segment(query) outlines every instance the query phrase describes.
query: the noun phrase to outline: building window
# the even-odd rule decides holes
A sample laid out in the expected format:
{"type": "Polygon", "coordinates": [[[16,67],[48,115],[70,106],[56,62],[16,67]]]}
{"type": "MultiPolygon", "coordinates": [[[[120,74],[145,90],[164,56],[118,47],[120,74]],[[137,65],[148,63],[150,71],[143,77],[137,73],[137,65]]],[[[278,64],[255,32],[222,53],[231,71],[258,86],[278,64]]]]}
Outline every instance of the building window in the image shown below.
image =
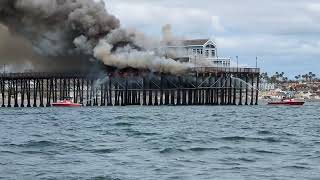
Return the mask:
{"type": "Polygon", "coordinates": [[[198,55],[201,54],[200,51],[200,49],[197,49],[197,53],[198,55]]]}
{"type": "Polygon", "coordinates": [[[209,55],[209,50],[205,50],[205,57],[207,57],[208,59],[209,55]]]}
{"type": "Polygon", "coordinates": [[[197,53],[195,48],[194,50],[193,48],[193,54],[196,54],[197,53]]]}
{"type": "Polygon", "coordinates": [[[210,51],[212,52],[212,57],[215,57],[216,55],[215,50],[210,51]]]}
{"type": "Polygon", "coordinates": [[[215,46],[211,44],[209,44],[205,47],[208,48],[215,48],[215,46]]]}
{"type": "Polygon", "coordinates": [[[203,52],[203,49],[200,49],[200,53],[202,56],[203,52]]]}

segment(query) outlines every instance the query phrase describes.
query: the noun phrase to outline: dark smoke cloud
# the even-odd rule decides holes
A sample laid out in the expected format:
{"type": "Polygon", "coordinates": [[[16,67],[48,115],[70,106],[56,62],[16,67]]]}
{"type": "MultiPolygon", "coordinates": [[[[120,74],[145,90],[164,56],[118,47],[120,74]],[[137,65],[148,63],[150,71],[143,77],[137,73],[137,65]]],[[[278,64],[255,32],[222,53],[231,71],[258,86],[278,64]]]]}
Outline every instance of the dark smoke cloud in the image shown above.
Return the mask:
{"type": "MultiPolygon", "coordinates": [[[[21,34],[30,41],[37,52],[42,55],[51,56],[67,55],[76,53],[76,50],[81,50],[77,53],[82,53],[83,47],[75,47],[79,44],[74,44],[74,40],[77,39],[84,40],[80,37],[85,37],[86,39],[85,43],[88,43],[87,47],[93,47],[99,38],[108,34],[111,30],[119,28],[120,24],[119,20],[112,15],[111,15],[105,10],[105,6],[103,2],[96,3],[91,0],[2,0],[0,6],[0,20],[12,31],[16,33],[21,34]]],[[[91,50],[85,49],[85,54],[91,50]]]]}
{"type": "Polygon", "coordinates": [[[17,36],[12,36],[11,34],[6,27],[0,24],[0,46],[1,62],[5,63],[9,63],[10,62],[15,63],[14,60],[19,59],[26,59],[35,58],[35,54],[32,51],[32,45],[26,40],[17,36]],[[17,53],[17,50],[19,50],[19,53],[17,53]]]}
{"type": "Polygon", "coordinates": [[[3,67],[6,66],[6,71],[16,72],[29,71],[73,71],[86,70],[89,64],[90,65],[92,64],[88,61],[88,57],[80,56],[42,56],[34,52],[32,44],[28,40],[23,37],[17,35],[11,34],[8,30],[4,25],[0,24],[0,62],[1,72],[4,70],[3,67]]]}
{"type": "Polygon", "coordinates": [[[121,29],[119,20],[108,12],[103,1],[87,0],[0,0],[0,22],[10,31],[11,35],[4,35],[10,38],[2,42],[11,43],[1,46],[0,54],[8,48],[16,48],[22,54],[28,55],[20,58],[17,54],[6,54],[13,63],[17,58],[24,62],[30,62],[34,65],[46,67],[51,70],[54,66],[48,64],[54,64],[58,68],[64,69],[67,67],[87,67],[91,59],[98,59],[105,64],[121,68],[130,67],[148,69],[154,71],[161,66],[164,71],[174,73],[177,68],[179,72],[188,68],[188,66],[178,63],[174,60],[156,56],[149,51],[152,43],[142,34],[133,30],[121,29]],[[164,60],[164,63],[159,60],[164,60]]]}

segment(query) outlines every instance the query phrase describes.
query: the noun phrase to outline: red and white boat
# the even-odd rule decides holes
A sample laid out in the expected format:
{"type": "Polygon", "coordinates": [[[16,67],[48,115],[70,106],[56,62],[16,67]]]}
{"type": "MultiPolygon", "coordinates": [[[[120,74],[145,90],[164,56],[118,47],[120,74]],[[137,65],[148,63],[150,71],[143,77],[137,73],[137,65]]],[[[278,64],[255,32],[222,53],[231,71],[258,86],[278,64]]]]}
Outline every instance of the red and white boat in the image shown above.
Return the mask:
{"type": "Polygon", "coordinates": [[[268,102],[268,105],[286,105],[301,106],[305,104],[305,102],[303,101],[298,101],[294,99],[283,99],[285,100],[278,101],[274,101],[268,102]]]}
{"type": "Polygon", "coordinates": [[[82,106],[82,105],[78,103],[74,103],[71,99],[72,98],[67,98],[61,101],[55,102],[57,103],[52,103],[52,106],[55,107],[78,107],[82,106]]]}

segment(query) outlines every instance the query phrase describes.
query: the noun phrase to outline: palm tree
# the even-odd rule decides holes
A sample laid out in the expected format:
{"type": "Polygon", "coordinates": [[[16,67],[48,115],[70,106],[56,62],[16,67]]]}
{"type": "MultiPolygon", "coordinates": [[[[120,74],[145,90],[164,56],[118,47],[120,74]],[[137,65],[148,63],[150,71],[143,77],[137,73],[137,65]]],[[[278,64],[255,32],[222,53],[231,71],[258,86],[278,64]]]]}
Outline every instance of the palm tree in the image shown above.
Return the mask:
{"type": "Polygon", "coordinates": [[[302,78],[306,81],[308,81],[308,77],[309,78],[308,74],[304,74],[303,76],[302,74],[302,78]]]}
{"type": "Polygon", "coordinates": [[[276,74],[278,81],[281,81],[279,82],[284,81],[284,74],[286,73],[282,72],[279,74],[280,73],[277,74],[276,72],[276,74]]]}
{"type": "Polygon", "coordinates": [[[278,73],[280,72],[277,72],[271,77],[274,82],[275,83],[279,81],[280,74],[278,73]]]}
{"type": "Polygon", "coordinates": [[[312,81],[316,76],[314,73],[310,72],[309,71],[308,76],[309,80],[312,81]]]}
{"type": "Polygon", "coordinates": [[[264,81],[269,82],[270,79],[267,72],[263,73],[261,73],[261,79],[266,80],[264,81]]]}
{"type": "Polygon", "coordinates": [[[298,82],[301,78],[301,75],[297,75],[296,77],[295,75],[295,78],[298,82]]]}
{"type": "Polygon", "coordinates": [[[282,72],[281,71],[280,78],[281,81],[286,81],[286,79],[289,79],[284,76],[284,74],[286,73],[282,72]]]}
{"type": "Polygon", "coordinates": [[[276,83],[277,82],[277,78],[274,74],[270,79],[271,84],[272,83],[276,83]]]}

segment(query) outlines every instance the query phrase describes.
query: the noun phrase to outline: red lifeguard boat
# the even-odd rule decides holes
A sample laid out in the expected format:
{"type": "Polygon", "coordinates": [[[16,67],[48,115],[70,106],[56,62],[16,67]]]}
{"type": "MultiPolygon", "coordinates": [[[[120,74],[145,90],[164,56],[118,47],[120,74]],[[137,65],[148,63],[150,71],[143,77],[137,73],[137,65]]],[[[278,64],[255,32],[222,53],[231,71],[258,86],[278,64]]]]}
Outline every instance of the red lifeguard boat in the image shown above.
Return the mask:
{"type": "Polygon", "coordinates": [[[75,104],[72,100],[72,98],[68,97],[69,98],[65,98],[64,100],[56,102],[57,103],[52,103],[52,106],[55,107],[80,107],[83,105],[76,103],[75,104]]]}
{"type": "Polygon", "coordinates": [[[298,101],[294,99],[284,99],[280,101],[274,101],[268,102],[268,105],[286,105],[301,106],[305,104],[305,102],[303,101],[298,101]]]}

